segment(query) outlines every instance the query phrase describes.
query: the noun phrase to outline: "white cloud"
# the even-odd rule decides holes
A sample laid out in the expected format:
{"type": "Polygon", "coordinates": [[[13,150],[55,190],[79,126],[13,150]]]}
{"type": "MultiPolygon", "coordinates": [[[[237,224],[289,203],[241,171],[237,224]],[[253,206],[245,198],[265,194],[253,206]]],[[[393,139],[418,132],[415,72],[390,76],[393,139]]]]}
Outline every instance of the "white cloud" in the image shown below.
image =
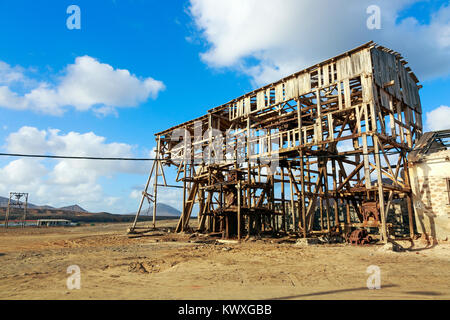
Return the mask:
{"type": "Polygon", "coordinates": [[[23,68],[19,67],[20,66],[15,67],[11,67],[11,66],[4,62],[0,61],[0,84],[8,84],[16,82],[23,82],[25,79],[24,72],[23,68]]]}
{"type": "Polygon", "coordinates": [[[0,169],[0,174],[2,177],[2,184],[10,184],[19,185],[34,184],[41,178],[49,171],[41,164],[37,161],[32,159],[19,159],[10,162],[4,167],[0,169]]]}
{"type": "Polygon", "coordinates": [[[398,23],[397,18],[400,11],[418,0],[380,1],[375,2],[381,9],[381,30],[370,30],[365,26],[369,16],[366,12],[367,7],[374,4],[374,0],[334,0],[312,1],[284,0],[280,1],[262,0],[219,0],[215,1],[203,0],[191,0],[189,11],[202,38],[206,40],[209,47],[200,57],[209,65],[216,68],[229,67],[237,69],[251,76],[256,85],[261,85],[275,80],[355,47],[370,40],[374,40],[403,54],[419,77],[424,79],[450,74],[450,7],[443,7],[431,17],[430,25],[423,25],[411,16],[398,23]]]}
{"type": "Polygon", "coordinates": [[[11,85],[14,82],[31,83],[32,79],[26,77],[21,67],[12,67],[0,61],[0,107],[22,110],[27,109],[53,115],[62,115],[70,105],[79,111],[93,110],[99,115],[116,114],[115,108],[122,107],[134,107],[146,101],[150,98],[156,98],[159,92],[165,88],[162,82],[149,77],[141,79],[124,69],[116,69],[89,56],[83,56],[75,58],[75,63],[67,66],[55,85],[45,82],[39,82],[30,90],[22,94],[15,91],[11,85]]]}
{"type": "Polygon", "coordinates": [[[142,190],[139,190],[135,189],[131,191],[129,196],[130,196],[131,199],[140,199],[142,196],[142,190]]]}
{"type": "Polygon", "coordinates": [[[450,107],[448,106],[443,105],[431,111],[426,113],[426,125],[425,130],[428,131],[432,131],[445,130],[450,129],[450,107]]]}
{"type": "Polygon", "coordinates": [[[42,154],[43,150],[47,150],[48,146],[47,137],[47,131],[43,130],[39,130],[34,127],[23,126],[25,127],[20,128],[18,132],[11,133],[6,139],[6,147],[9,152],[16,153],[25,153],[42,154]]]}
{"type": "MultiPolygon", "coordinates": [[[[105,179],[112,179],[121,174],[148,174],[149,162],[76,160],[42,160],[26,158],[12,161],[0,169],[0,194],[6,194],[11,191],[20,190],[32,194],[33,203],[60,206],[75,203],[94,211],[110,209],[115,210],[110,206],[115,206],[120,210],[119,198],[104,193],[101,182],[105,179]]],[[[107,142],[105,137],[99,136],[91,132],[86,133],[70,132],[65,134],[56,129],[40,130],[34,127],[24,127],[8,136],[4,148],[10,153],[22,153],[60,155],[112,157],[136,157],[137,148],[129,144],[114,142],[107,142]]]]}

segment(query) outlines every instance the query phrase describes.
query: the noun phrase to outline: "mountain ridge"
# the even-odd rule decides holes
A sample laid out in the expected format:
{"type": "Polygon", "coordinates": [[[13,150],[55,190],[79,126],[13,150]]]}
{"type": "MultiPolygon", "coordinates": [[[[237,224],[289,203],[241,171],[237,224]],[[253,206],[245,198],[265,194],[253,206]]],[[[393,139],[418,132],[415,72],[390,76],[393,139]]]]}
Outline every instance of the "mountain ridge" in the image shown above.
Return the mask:
{"type": "MultiPolygon", "coordinates": [[[[28,209],[44,210],[53,211],[64,211],[76,213],[87,214],[104,214],[102,213],[112,214],[107,212],[91,212],[83,208],[77,204],[70,205],[57,208],[52,206],[46,205],[36,205],[32,203],[28,202],[28,209]]],[[[169,205],[162,203],[158,203],[157,208],[157,215],[163,216],[178,217],[181,215],[181,212],[175,208],[169,205]]],[[[0,208],[6,208],[8,205],[9,198],[0,196],[0,208]]],[[[150,209],[144,209],[141,211],[141,215],[152,215],[152,206],[150,206],[150,209]]],[[[135,215],[136,212],[125,214],[120,215],[135,215]]]]}

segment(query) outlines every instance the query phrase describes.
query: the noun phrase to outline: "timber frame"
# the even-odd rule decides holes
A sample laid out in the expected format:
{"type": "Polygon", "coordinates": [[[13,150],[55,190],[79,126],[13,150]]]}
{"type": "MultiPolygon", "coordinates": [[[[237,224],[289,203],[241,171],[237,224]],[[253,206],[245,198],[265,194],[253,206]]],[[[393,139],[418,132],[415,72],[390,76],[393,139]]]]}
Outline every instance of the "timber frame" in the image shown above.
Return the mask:
{"type": "Polygon", "coordinates": [[[361,46],[248,93],[225,104],[210,110],[205,115],[155,134],[157,143],[156,155],[131,232],[137,228],[136,223],[145,199],[153,202],[153,222],[155,227],[158,176],[162,176],[166,185],[163,166],[177,166],[176,182],[183,182],[183,209],[176,231],[188,231],[190,218],[196,207],[198,220],[197,231],[221,234],[226,238],[241,238],[263,233],[291,233],[303,237],[318,235],[348,234],[353,228],[374,228],[384,242],[389,238],[389,227],[386,218],[394,199],[405,198],[408,210],[410,237],[414,235],[411,193],[406,156],[422,133],[422,116],[418,80],[399,53],[370,42],[361,46]],[[153,175],[153,194],[147,193],[153,175]],[[370,220],[365,214],[376,211],[370,220]]]}

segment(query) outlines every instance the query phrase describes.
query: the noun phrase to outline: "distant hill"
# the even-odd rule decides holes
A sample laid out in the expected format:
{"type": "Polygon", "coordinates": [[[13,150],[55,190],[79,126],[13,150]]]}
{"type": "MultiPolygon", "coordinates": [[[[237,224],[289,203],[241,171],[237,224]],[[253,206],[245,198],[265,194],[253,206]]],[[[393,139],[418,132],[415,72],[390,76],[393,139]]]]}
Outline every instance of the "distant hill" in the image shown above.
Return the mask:
{"type": "Polygon", "coordinates": [[[51,209],[49,210],[53,209],[57,209],[51,206],[45,205],[43,206],[36,206],[36,208],[43,209],[51,209]]]}
{"type": "MultiPolygon", "coordinates": [[[[67,219],[76,222],[124,222],[133,221],[136,212],[125,214],[113,214],[105,212],[91,213],[80,206],[76,204],[59,208],[55,208],[48,205],[43,205],[39,206],[32,203],[28,203],[28,210],[27,219],[67,219]]],[[[158,203],[157,208],[157,219],[177,218],[181,215],[180,211],[164,203],[158,203]]],[[[0,220],[4,219],[6,213],[6,209],[8,205],[8,198],[0,196],[0,220]]],[[[152,207],[149,209],[142,209],[139,221],[140,220],[151,220],[153,212],[152,207]]],[[[22,213],[16,213],[12,212],[10,219],[16,219],[20,218],[22,213]]]]}
{"type": "MultiPolygon", "coordinates": [[[[180,217],[182,213],[178,210],[169,205],[162,203],[158,203],[157,206],[157,215],[163,216],[167,216],[180,217]]],[[[147,214],[151,216],[152,216],[153,212],[153,206],[152,206],[142,209],[141,214],[141,215],[145,215],[147,214]]],[[[135,212],[131,213],[130,214],[134,215],[137,213],[135,212]]]]}
{"type": "Polygon", "coordinates": [[[8,198],[2,197],[0,195],[0,207],[6,207],[8,204],[8,198]]]}
{"type": "MultiPolygon", "coordinates": [[[[32,203],[28,202],[27,207],[29,208],[33,208],[50,209],[54,209],[56,208],[47,205],[41,206],[36,205],[32,203]]],[[[9,198],[0,196],[0,207],[7,207],[8,205],[9,198]]]]}
{"type": "Polygon", "coordinates": [[[89,212],[78,205],[76,203],[75,205],[67,206],[59,208],[61,210],[65,210],[77,212],[89,212]]]}
{"type": "MultiPolygon", "coordinates": [[[[36,205],[32,203],[28,202],[27,207],[31,209],[44,209],[53,210],[51,209],[64,210],[78,212],[89,212],[76,204],[70,206],[66,206],[58,208],[53,207],[48,205],[36,205]]],[[[9,198],[3,197],[0,196],[0,207],[7,207],[8,205],[9,198]]]]}

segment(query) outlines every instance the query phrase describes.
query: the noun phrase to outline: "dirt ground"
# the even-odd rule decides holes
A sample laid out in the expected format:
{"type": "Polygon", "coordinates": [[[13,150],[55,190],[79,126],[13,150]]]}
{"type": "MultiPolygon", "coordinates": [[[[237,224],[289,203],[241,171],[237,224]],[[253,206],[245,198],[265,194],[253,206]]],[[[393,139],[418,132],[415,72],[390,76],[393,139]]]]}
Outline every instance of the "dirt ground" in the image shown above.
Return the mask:
{"type": "MultiPolygon", "coordinates": [[[[235,299],[450,299],[450,244],[444,244],[429,248],[419,244],[402,243],[403,247],[410,249],[403,252],[386,251],[382,245],[372,245],[360,247],[343,244],[300,245],[293,243],[278,243],[267,239],[237,243],[218,243],[214,240],[204,241],[198,238],[157,231],[144,237],[130,238],[126,233],[128,225],[115,223],[67,228],[33,228],[0,230],[0,299],[235,299]],[[367,285],[367,268],[372,265],[379,266],[381,273],[381,289],[368,290],[367,285]],[[67,286],[67,268],[72,265],[80,266],[81,288],[69,290],[67,286]]],[[[157,222],[159,227],[173,227],[176,221],[157,222]]]]}

